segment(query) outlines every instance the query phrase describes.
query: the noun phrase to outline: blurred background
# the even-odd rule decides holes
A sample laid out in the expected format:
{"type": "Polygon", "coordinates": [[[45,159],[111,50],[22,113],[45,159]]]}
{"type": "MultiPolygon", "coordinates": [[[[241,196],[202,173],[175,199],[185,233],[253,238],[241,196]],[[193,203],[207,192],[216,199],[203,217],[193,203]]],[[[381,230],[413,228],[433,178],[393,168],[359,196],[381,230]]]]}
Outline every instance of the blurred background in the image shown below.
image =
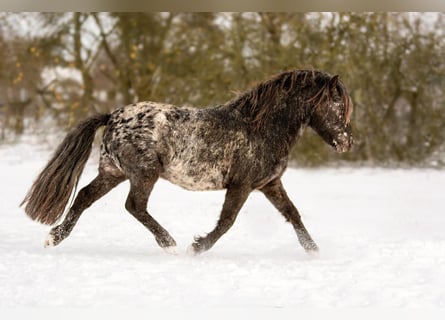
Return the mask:
{"type": "Polygon", "coordinates": [[[352,152],[338,155],[309,129],[291,153],[294,164],[309,166],[337,164],[358,165],[443,167],[445,162],[445,14],[439,13],[132,13],[2,13],[0,17],[0,144],[18,143],[25,137],[37,137],[42,144],[49,135],[60,138],[79,121],[96,112],[107,112],[123,105],[142,100],[150,100],[180,105],[203,107],[224,103],[256,83],[284,70],[298,68],[323,70],[332,74],[338,74],[348,89],[354,103],[353,128],[356,143],[352,152]]]}

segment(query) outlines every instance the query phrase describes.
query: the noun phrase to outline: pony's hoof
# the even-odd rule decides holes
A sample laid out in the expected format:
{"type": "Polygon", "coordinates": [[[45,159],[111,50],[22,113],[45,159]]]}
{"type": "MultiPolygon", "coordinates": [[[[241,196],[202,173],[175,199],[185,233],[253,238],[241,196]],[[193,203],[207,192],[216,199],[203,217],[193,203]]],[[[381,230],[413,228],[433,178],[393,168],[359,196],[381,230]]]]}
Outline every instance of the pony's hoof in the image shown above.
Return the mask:
{"type": "Polygon", "coordinates": [[[63,234],[60,228],[61,227],[56,227],[52,229],[51,230],[48,235],[46,241],[45,239],[44,246],[45,248],[50,247],[54,247],[60,244],[60,242],[67,236],[63,234]]]}
{"type": "Polygon", "coordinates": [[[307,253],[315,253],[319,251],[319,249],[315,242],[311,239],[307,240],[303,240],[300,242],[302,246],[307,253]]]}
{"type": "Polygon", "coordinates": [[[320,252],[318,248],[315,250],[306,250],[306,253],[311,257],[316,258],[320,256],[320,252]]]}
{"type": "Polygon", "coordinates": [[[53,247],[56,245],[54,235],[51,234],[50,233],[44,243],[44,248],[53,247]]]}
{"type": "Polygon", "coordinates": [[[177,255],[179,254],[177,250],[177,247],[175,246],[167,246],[169,247],[164,247],[163,250],[168,254],[173,255],[177,255]]]}
{"type": "Polygon", "coordinates": [[[200,252],[196,250],[196,249],[193,245],[192,243],[187,249],[187,255],[191,256],[195,256],[199,255],[200,252]]]}
{"type": "Polygon", "coordinates": [[[187,250],[187,254],[191,256],[196,256],[206,251],[211,247],[206,244],[206,238],[201,237],[199,236],[195,236],[194,239],[195,241],[189,246],[187,250]]]}

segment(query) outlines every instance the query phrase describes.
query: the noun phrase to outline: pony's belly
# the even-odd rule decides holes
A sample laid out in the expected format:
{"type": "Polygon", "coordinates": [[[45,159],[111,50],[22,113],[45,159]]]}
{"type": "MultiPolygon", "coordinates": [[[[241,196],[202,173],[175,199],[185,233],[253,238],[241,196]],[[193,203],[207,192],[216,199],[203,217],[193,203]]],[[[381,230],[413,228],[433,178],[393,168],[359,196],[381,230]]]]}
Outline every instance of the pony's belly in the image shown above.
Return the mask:
{"type": "Polygon", "coordinates": [[[223,172],[220,168],[200,166],[196,167],[192,167],[179,163],[173,164],[165,168],[161,175],[161,177],[185,189],[194,191],[217,190],[224,189],[224,177],[223,172]]]}

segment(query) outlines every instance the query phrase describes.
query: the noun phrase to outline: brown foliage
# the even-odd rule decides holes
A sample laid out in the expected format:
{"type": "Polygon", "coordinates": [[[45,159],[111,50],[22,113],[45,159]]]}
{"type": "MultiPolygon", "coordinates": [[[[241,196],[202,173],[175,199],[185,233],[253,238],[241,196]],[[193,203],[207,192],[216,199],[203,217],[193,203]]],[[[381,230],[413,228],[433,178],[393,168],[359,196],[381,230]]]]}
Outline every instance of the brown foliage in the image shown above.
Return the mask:
{"type": "MultiPolygon", "coordinates": [[[[391,162],[422,163],[443,147],[444,138],[445,76],[445,34],[445,18],[444,14],[401,13],[130,13],[44,13],[34,17],[43,31],[32,35],[14,34],[13,26],[6,30],[12,14],[2,14],[3,27],[0,31],[0,90],[11,93],[1,102],[0,113],[4,138],[14,126],[23,128],[24,119],[37,119],[46,114],[58,119],[66,127],[91,113],[108,111],[120,105],[143,100],[151,100],[182,105],[206,106],[219,104],[233,97],[233,91],[244,91],[255,82],[269,75],[296,68],[322,70],[332,74],[338,74],[348,88],[355,108],[352,123],[357,140],[355,150],[350,154],[340,156],[330,153],[315,136],[307,135],[294,152],[294,159],[300,163],[315,164],[341,160],[357,160],[381,164],[391,162]],[[72,81],[67,85],[66,79],[57,78],[49,83],[42,78],[42,70],[57,67],[69,68],[78,72],[81,81],[72,81]],[[29,98],[29,103],[20,108],[16,102],[23,103],[29,98]]],[[[21,14],[22,19],[30,18],[25,14],[21,14]]]]}

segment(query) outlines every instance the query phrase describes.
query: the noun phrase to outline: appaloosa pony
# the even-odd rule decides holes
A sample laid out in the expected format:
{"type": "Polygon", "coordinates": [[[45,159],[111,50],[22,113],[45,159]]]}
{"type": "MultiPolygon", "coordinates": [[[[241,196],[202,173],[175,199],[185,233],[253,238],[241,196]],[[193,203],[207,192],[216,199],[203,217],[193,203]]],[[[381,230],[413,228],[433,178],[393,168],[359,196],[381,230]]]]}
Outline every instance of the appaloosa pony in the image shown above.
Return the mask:
{"type": "Polygon", "coordinates": [[[202,109],[169,105],[155,102],[140,102],[119,108],[112,113],[92,116],[81,123],[65,137],[52,158],[37,178],[23,201],[26,213],[33,219],[52,226],[61,218],[90,154],[96,130],[102,126],[106,126],[101,147],[98,175],[92,182],[79,191],[63,222],[50,230],[45,246],[56,246],[69,235],[84,210],[124,180],[130,179],[130,190],[124,207],[153,234],[159,246],[169,252],[175,253],[176,241],[147,211],[147,202],[154,185],[160,177],[189,190],[210,190],[227,189],[221,213],[215,228],[205,236],[195,238],[188,250],[193,254],[198,254],[211,248],[216,242],[233,224],[238,213],[251,192],[255,190],[261,191],[292,225],[303,248],[307,251],[317,251],[317,246],[302,223],[299,213],[287,195],[280,179],[287,167],[289,152],[308,125],[338,152],[348,151],[352,144],[350,120],[353,105],[344,85],[339,79],[324,72],[312,70],[294,70],[284,72],[258,84],[225,104],[202,109]]]}

